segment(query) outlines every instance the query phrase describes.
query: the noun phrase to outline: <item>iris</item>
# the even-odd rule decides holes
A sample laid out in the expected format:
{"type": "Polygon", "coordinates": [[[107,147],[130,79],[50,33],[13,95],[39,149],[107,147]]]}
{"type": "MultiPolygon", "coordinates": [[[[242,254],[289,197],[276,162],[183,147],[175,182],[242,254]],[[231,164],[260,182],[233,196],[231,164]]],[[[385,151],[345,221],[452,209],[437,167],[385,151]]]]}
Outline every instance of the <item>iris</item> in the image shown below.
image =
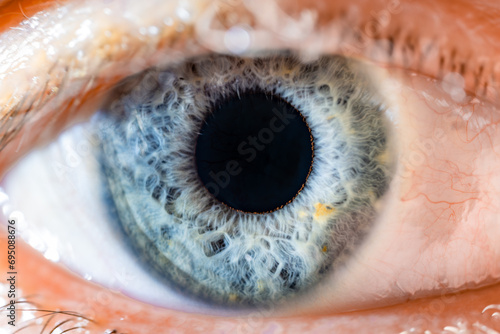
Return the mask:
{"type": "Polygon", "coordinates": [[[387,189],[392,173],[389,127],[384,115],[384,102],[363,66],[359,62],[338,56],[324,56],[310,63],[303,63],[290,52],[252,58],[206,55],[162,68],[153,68],[125,82],[110,103],[99,115],[98,122],[102,152],[100,161],[117,219],[138,256],[164,282],[194,298],[224,306],[243,306],[282,302],[311,288],[328,273],[334,273],[356,249],[376,217],[375,205],[387,189]]]}

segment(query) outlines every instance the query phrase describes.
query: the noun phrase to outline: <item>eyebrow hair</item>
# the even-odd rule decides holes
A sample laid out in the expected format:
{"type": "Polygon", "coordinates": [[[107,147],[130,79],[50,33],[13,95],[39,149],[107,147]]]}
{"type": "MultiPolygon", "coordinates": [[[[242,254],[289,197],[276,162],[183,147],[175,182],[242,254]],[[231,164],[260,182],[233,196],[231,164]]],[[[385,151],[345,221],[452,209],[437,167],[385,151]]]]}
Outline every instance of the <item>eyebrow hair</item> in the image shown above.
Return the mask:
{"type": "MultiPolygon", "coordinates": [[[[229,11],[236,11],[243,19],[256,19],[254,35],[260,48],[282,47],[297,48],[302,44],[315,51],[343,52],[342,45],[360,45],[357,51],[368,58],[375,47],[381,48],[376,42],[391,33],[405,43],[414,43],[413,48],[418,47],[418,41],[408,40],[416,36],[402,29],[397,17],[367,42],[362,40],[363,30],[354,28],[374,19],[371,17],[353,17],[341,6],[334,10],[309,12],[314,16],[309,24],[300,16],[296,20],[289,15],[279,13],[283,18],[275,17],[276,13],[258,11],[257,7],[263,3],[258,1],[254,12],[240,5],[234,6],[235,0],[223,0],[215,4],[207,0],[192,1],[197,7],[189,8],[191,16],[187,18],[177,15],[165,15],[175,13],[174,5],[152,0],[151,3],[157,5],[154,11],[147,10],[141,5],[126,1],[106,4],[95,2],[79,4],[75,1],[57,5],[49,10],[38,13],[0,36],[0,150],[4,149],[28,122],[41,115],[53,114],[54,119],[70,108],[75,110],[83,101],[83,97],[93,97],[101,90],[107,90],[113,87],[119,80],[152,66],[181,58],[179,50],[186,49],[190,55],[210,51],[224,52],[223,36],[228,26],[220,28],[210,28],[215,18],[222,22],[229,11]],[[289,22],[311,28],[310,34],[298,39],[285,41],[281,30],[289,22]],[[318,33],[317,20],[330,25],[330,31],[337,30],[337,36],[325,40],[322,35],[313,36],[314,31],[318,33]],[[267,36],[270,32],[274,34],[270,40],[267,36]],[[263,33],[259,35],[259,24],[263,33]]],[[[447,46],[453,48],[451,56],[439,50],[430,63],[461,62],[471,61],[471,55],[464,57],[465,52],[456,46],[447,46]]],[[[492,70],[494,64],[487,59],[471,66],[481,69],[482,80],[475,82],[475,86],[494,81],[498,73],[492,70]]],[[[391,59],[392,63],[412,68],[404,54],[400,59],[391,59]]]]}

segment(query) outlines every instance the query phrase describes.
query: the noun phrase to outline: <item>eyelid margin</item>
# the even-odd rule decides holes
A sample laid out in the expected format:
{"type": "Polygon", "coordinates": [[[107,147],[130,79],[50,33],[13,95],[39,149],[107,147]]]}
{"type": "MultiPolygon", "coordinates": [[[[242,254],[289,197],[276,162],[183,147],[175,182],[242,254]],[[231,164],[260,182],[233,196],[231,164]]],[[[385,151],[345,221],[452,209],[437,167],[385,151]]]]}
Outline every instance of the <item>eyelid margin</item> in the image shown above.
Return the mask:
{"type": "MultiPolygon", "coordinates": [[[[109,7],[114,4],[101,4],[89,3],[85,6],[72,3],[65,4],[46,12],[41,12],[0,36],[0,76],[2,80],[0,101],[5,107],[0,113],[0,149],[14,136],[27,119],[25,115],[35,113],[30,109],[37,110],[37,119],[57,117],[65,103],[73,109],[68,113],[73,113],[83,99],[76,99],[80,95],[85,96],[100,89],[106,90],[112,87],[121,79],[162,61],[173,61],[180,57],[179,52],[183,47],[192,55],[205,51],[217,44],[223,44],[224,29],[210,29],[211,19],[222,19],[216,16],[203,20],[207,31],[202,33],[192,24],[210,8],[232,10],[237,0],[222,0],[211,5],[205,0],[191,1],[188,18],[177,15],[164,17],[164,13],[174,13],[180,9],[173,4],[164,5],[155,13],[148,11],[143,22],[138,19],[140,12],[131,14],[130,2],[120,2],[113,12],[109,7]],[[25,103],[30,108],[22,108],[21,102],[31,100],[30,91],[36,91],[41,97],[49,97],[53,100],[39,111],[37,103],[25,103]],[[65,29],[61,34],[61,22],[55,21],[67,18],[71,12],[67,25],[77,25],[77,29],[65,29]],[[26,85],[26,78],[39,78],[38,86],[33,88],[26,85]],[[48,77],[42,73],[49,63],[54,67],[53,75],[48,77]],[[53,34],[51,42],[59,43],[59,49],[47,43],[47,34],[53,34]],[[95,22],[102,23],[89,29],[88,24],[92,15],[95,22]],[[18,110],[18,116],[13,120],[8,110],[18,110]],[[13,122],[18,124],[11,130],[4,125],[13,122]],[[119,17],[111,17],[117,11],[124,13],[119,17]],[[86,53],[81,51],[85,46],[90,48],[86,53]],[[79,47],[71,49],[71,42],[79,47]],[[65,89],[61,89],[63,82],[67,84],[65,89]]],[[[306,58],[321,52],[336,53],[373,60],[380,65],[396,67],[400,66],[432,77],[428,72],[435,72],[436,77],[442,76],[444,68],[458,68],[460,61],[457,49],[431,38],[417,37],[401,31],[403,23],[410,25],[417,23],[405,21],[406,16],[430,9],[428,4],[402,3],[398,0],[392,0],[389,4],[379,1],[362,8],[364,12],[360,13],[359,8],[333,4],[329,11],[318,11],[324,1],[318,0],[309,5],[303,3],[299,4],[300,13],[293,13],[285,6],[283,11],[273,12],[276,22],[301,22],[292,19],[308,8],[319,12],[317,24],[308,36],[291,41],[276,35],[278,24],[256,28],[253,35],[255,48],[264,46],[297,49],[299,45],[304,47],[306,58]],[[372,23],[377,23],[383,28],[370,36],[367,32],[372,23]],[[325,14],[331,14],[330,20],[319,25],[325,14]],[[389,15],[387,23],[381,24],[381,15],[389,15]],[[419,55],[427,53],[425,64],[419,55]]],[[[484,95],[496,96],[495,78],[500,70],[492,61],[496,49],[477,60],[476,70],[469,70],[466,79],[467,90],[477,90],[482,87],[484,95]]],[[[11,158],[30,149],[25,133],[34,129],[32,125],[29,130],[23,130],[7,148],[9,162],[0,161],[0,171],[17,159],[11,158]]],[[[443,3],[436,3],[433,8],[443,17],[442,21],[428,26],[427,31],[438,24],[442,27],[443,22],[452,22],[450,16],[443,14],[443,3]]],[[[268,14],[260,10],[264,2],[257,2],[254,7],[245,6],[256,17],[268,18],[268,14]]],[[[31,133],[35,142],[46,135],[31,133]]],[[[486,51],[484,46],[476,48],[475,53],[486,51]]],[[[447,29],[457,28],[455,24],[450,24],[447,29]]]]}

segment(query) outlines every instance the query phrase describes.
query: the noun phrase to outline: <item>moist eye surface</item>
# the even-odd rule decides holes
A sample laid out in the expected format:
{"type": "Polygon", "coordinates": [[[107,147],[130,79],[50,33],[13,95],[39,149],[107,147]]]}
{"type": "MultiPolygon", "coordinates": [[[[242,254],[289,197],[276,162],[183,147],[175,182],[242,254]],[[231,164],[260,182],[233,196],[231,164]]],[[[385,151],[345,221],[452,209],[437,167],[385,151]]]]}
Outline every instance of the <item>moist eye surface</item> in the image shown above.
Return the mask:
{"type": "Polygon", "coordinates": [[[313,62],[303,63],[290,53],[264,57],[248,58],[213,55],[198,57],[170,67],[150,69],[135,78],[134,85],[126,85],[99,116],[99,122],[102,153],[100,159],[110,195],[120,224],[139,257],[167,284],[195,298],[223,306],[256,305],[280,302],[310,289],[326,275],[345,263],[369,229],[376,216],[375,204],[388,188],[392,171],[388,141],[389,131],[384,115],[384,103],[359,63],[339,56],[323,56],[313,62]]]}

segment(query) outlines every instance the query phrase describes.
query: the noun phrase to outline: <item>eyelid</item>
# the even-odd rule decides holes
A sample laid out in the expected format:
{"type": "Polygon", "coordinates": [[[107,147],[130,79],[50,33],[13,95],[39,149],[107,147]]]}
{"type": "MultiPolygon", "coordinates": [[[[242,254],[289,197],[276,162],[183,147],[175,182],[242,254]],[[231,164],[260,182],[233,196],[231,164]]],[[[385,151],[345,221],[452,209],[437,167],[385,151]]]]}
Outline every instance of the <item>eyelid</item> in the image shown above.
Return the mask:
{"type": "MultiPolygon", "coordinates": [[[[453,62],[460,63],[458,54],[465,54],[463,50],[454,45],[423,37],[412,33],[411,21],[405,20],[409,14],[414,18],[415,12],[429,10],[425,5],[408,4],[402,5],[396,0],[382,7],[376,4],[364,6],[361,13],[360,8],[334,3],[324,11],[309,12],[309,17],[316,15],[316,26],[310,33],[295,39],[281,33],[280,27],[292,28],[303,21],[300,15],[275,10],[270,13],[258,9],[270,5],[263,0],[254,0],[254,7],[232,6],[235,0],[226,0],[216,3],[205,0],[189,2],[192,7],[184,8],[172,3],[152,2],[156,11],[151,11],[127,1],[105,4],[98,2],[85,5],[69,3],[37,15],[0,37],[0,79],[2,83],[0,101],[3,108],[0,112],[0,150],[25,121],[26,114],[50,115],[54,118],[66,108],[76,109],[84,100],[80,97],[95,95],[112,87],[121,79],[153,65],[174,61],[182,57],[181,50],[188,56],[203,52],[224,44],[225,22],[218,22],[224,28],[212,28],[214,19],[218,20],[237,9],[241,15],[236,22],[250,15],[257,18],[251,32],[253,47],[262,49],[267,47],[301,49],[305,57],[320,53],[340,53],[369,59],[393,67],[401,67],[431,76],[440,77],[445,68],[453,69],[453,62]],[[371,37],[368,28],[375,22],[383,27],[371,37]],[[388,14],[388,20],[381,23],[381,14],[388,14]],[[176,15],[180,8],[190,15],[176,15]],[[425,62],[419,56],[420,52],[428,57],[425,62]],[[264,22],[278,22],[269,25],[264,22]],[[123,15],[110,14],[119,12],[123,15]]],[[[466,79],[467,90],[472,91],[494,82],[497,74],[494,64],[488,60],[496,53],[482,43],[472,51],[484,57],[476,61],[479,66],[477,71],[469,70],[466,79]]],[[[430,22],[427,31],[446,22],[452,22],[453,17],[443,12],[444,4],[435,4],[433,9],[440,15],[440,22],[430,22]]],[[[298,7],[303,16],[308,5],[302,4],[298,7]]],[[[450,24],[445,29],[457,29],[456,25],[450,24]]],[[[467,63],[472,62],[473,56],[469,52],[467,63]]],[[[29,149],[28,143],[24,143],[22,151],[29,149]]],[[[468,29],[466,23],[457,30],[468,29]]],[[[420,26],[424,16],[418,16],[420,26]]],[[[311,6],[322,5],[320,0],[311,6]]],[[[464,38],[472,39],[468,33],[464,38]]],[[[462,41],[461,45],[470,46],[462,41]]]]}
{"type": "MultiPolygon", "coordinates": [[[[164,26],[155,34],[150,30],[144,33],[141,28],[162,24],[160,14],[150,15],[142,15],[139,9],[131,16],[132,5],[126,6],[124,2],[116,2],[107,4],[97,3],[93,6],[70,3],[40,13],[0,36],[0,146],[5,158],[0,160],[0,171],[5,172],[6,168],[39,141],[62,129],[61,120],[71,120],[80,107],[88,102],[84,98],[99,96],[113,86],[121,79],[150,66],[167,54],[171,60],[179,56],[175,54],[191,37],[192,31],[185,23],[185,28],[182,32],[177,31],[178,25],[164,26]],[[124,11],[124,16],[116,17],[111,14],[124,11]],[[42,130],[39,123],[45,124],[42,130]]],[[[160,13],[172,12],[172,4],[159,4],[160,13]]]]}

